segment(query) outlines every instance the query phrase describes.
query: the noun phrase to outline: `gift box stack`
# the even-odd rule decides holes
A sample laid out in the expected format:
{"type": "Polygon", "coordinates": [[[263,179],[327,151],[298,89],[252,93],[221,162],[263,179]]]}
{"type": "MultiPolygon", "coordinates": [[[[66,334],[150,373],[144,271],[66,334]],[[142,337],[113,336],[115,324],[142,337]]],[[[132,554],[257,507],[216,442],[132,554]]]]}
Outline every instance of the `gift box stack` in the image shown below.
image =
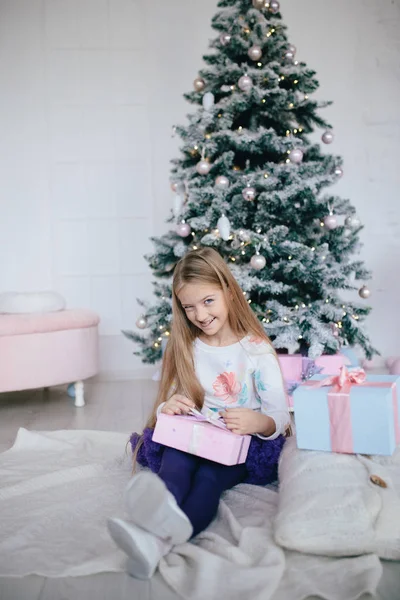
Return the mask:
{"type": "Polygon", "coordinates": [[[350,364],[348,358],[343,354],[336,354],[334,355],[323,355],[315,360],[299,355],[278,355],[279,360],[282,372],[286,385],[289,410],[293,412],[293,393],[300,384],[310,379],[313,375],[321,373],[324,374],[339,374],[341,367],[350,364]]]}
{"type": "Polygon", "coordinates": [[[399,391],[400,377],[395,375],[368,375],[360,368],[352,370],[342,367],[339,375],[329,376],[318,374],[313,376],[294,390],[293,396],[297,441],[297,445],[301,449],[372,455],[392,455],[396,447],[400,442],[400,404],[399,391]]]}

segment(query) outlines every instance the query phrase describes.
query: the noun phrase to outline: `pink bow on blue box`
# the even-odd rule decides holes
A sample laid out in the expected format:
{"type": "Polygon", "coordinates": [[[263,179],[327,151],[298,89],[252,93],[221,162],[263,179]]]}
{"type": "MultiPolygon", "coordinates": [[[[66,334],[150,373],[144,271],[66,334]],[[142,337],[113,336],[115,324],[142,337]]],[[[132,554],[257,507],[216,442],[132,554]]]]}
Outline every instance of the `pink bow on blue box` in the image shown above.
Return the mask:
{"type": "Polygon", "coordinates": [[[392,455],[396,447],[400,442],[400,420],[399,393],[400,377],[387,375],[366,375],[362,369],[349,371],[344,366],[338,376],[315,375],[307,382],[301,385],[293,393],[297,442],[298,447],[302,449],[328,451],[344,453],[388,455],[392,455]]]}

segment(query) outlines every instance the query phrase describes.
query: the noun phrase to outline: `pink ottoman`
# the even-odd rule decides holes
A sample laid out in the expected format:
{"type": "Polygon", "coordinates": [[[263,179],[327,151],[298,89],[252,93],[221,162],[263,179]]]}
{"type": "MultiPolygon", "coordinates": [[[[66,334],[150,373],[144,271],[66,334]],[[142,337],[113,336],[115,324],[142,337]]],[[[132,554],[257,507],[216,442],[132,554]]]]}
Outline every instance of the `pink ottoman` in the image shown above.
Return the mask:
{"type": "Polygon", "coordinates": [[[98,371],[98,328],[99,318],[97,314],[88,310],[63,310],[57,312],[37,314],[26,314],[0,315],[0,392],[24,390],[75,382],[75,406],[79,407],[84,406],[83,380],[95,375],[98,371]]]}

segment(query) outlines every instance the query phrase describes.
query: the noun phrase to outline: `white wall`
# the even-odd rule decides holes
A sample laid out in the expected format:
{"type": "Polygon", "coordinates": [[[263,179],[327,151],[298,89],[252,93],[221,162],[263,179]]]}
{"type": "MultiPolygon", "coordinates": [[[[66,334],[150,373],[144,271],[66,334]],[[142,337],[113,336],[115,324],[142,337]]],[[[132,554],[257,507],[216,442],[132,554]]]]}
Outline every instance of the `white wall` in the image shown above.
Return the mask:
{"type": "MultiPolygon", "coordinates": [[[[151,273],[141,255],[152,250],[148,237],[165,231],[164,219],[170,210],[169,160],[177,154],[179,141],[170,137],[173,123],[184,123],[189,108],[181,94],[190,89],[211,35],[210,21],[216,9],[216,1],[158,0],[0,0],[0,290],[57,289],[66,296],[69,306],[87,306],[99,311],[101,318],[102,371],[123,375],[144,373],[140,360],[132,356],[133,346],[119,334],[121,328],[133,328],[138,312],[135,297],[151,297],[151,273]]],[[[316,70],[321,84],[320,97],[336,102],[326,113],[335,128],[336,140],[332,150],[344,156],[346,175],[335,191],[352,199],[365,226],[363,257],[374,272],[369,329],[374,342],[384,355],[399,354],[400,310],[400,280],[397,276],[397,264],[400,257],[400,213],[398,201],[400,119],[397,106],[400,89],[400,50],[397,33],[400,22],[400,1],[386,0],[324,0],[282,0],[281,4],[291,40],[298,48],[298,56],[316,70]]]]}

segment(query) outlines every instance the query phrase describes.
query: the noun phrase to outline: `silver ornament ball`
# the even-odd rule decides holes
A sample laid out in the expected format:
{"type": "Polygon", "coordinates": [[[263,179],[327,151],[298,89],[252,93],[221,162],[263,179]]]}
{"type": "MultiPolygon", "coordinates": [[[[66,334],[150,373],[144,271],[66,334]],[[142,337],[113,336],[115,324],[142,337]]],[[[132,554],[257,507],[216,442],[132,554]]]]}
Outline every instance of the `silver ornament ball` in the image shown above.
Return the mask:
{"type": "Polygon", "coordinates": [[[148,324],[146,319],[144,316],[140,316],[136,322],[136,326],[137,328],[142,330],[146,328],[147,328],[148,324]]]}
{"type": "Polygon", "coordinates": [[[269,5],[269,10],[274,14],[278,13],[280,9],[280,3],[276,0],[270,0],[269,5]]]}
{"type": "Polygon", "coordinates": [[[363,299],[367,299],[370,297],[371,293],[371,292],[368,287],[364,285],[364,286],[361,287],[358,293],[359,293],[359,296],[363,299]]]}
{"type": "Polygon", "coordinates": [[[250,263],[252,268],[256,270],[261,270],[265,267],[266,263],[266,261],[265,257],[259,254],[255,254],[251,259],[250,263]]]}
{"type": "Polygon", "coordinates": [[[252,3],[253,7],[259,10],[262,10],[265,6],[265,0],[252,0],[252,3]]]}
{"type": "Polygon", "coordinates": [[[334,136],[332,132],[330,131],[325,131],[323,134],[321,140],[322,138],[323,143],[327,144],[331,144],[334,140],[334,136]]]}
{"type": "Polygon", "coordinates": [[[222,33],[220,37],[220,41],[221,45],[226,46],[231,42],[232,36],[228,33],[222,33]]]}
{"type": "Polygon", "coordinates": [[[189,224],[185,223],[179,223],[176,228],[176,232],[180,237],[184,238],[188,236],[191,232],[191,228],[189,224]]]}
{"type": "Polygon", "coordinates": [[[262,50],[260,46],[254,45],[249,49],[248,54],[249,58],[254,61],[258,61],[262,56],[262,50]]]}
{"type": "Polygon", "coordinates": [[[334,171],[334,173],[337,177],[341,178],[342,177],[344,173],[342,168],[338,167],[336,167],[334,171]]]}
{"type": "Polygon", "coordinates": [[[251,78],[247,75],[244,75],[239,79],[238,84],[239,88],[243,91],[250,91],[253,86],[253,82],[251,78]]]}
{"type": "Polygon", "coordinates": [[[338,225],[336,217],[332,214],[330,214],[324,218],[324,224],[326,228],[326,229],[331,230],[336,229],[336,228],[338,225]]]}
{"type": "Polygon", "coordinates": [[[247,186],[249,187],[244,188],[242,192],[242,194],[243,198],[247,201],[254,201],[256,197],[256,191],[254,187],[247,186]]]}
{"type": "Polygon", "coordinates": [[[204,90],[205,86],[205,80],[199,77],[194,80],[193,84],[195,91],[199,92],[204,90]]]}
{"type": "Polygon", "coordinates": [[[178,187],[178,183],[176,182],[171,182],[171,186],[170,184],[171,189],[173,192],[177,192],[178,187]]]}
{"type": "Polygon", "coordinates": [[[297,50],[296,46],[295,46],[291,44],[290,44],[287,49],[287,51],[293,53],[295,55],[297,51],[297,50]]]}
{"type": "Polygon", "coordinates": [[[289,154],[289,158],[292,163],[298,164],[302,162],[304,154],[303,153],[301,149],[297,148],[294,148],[289,154]]]}
{"type": "Polygon", "coordinates": [[[289,61],[293,61],[295,57],[295,54],[289,50],[285,52],[284,56],[285,60],[289,61]]]}
{"type": "Polygon", "coordinates": [[[219,188],[224,190],[228,189],[230,184],[229,180],[226,176],[220,175],[222,176],[218,176],[215,181],[215,185],[219,188]]]}
{"type": "Polygon", "coordinates": [[[206,175],[210,172],[211,166],[209,162],[205,160],[201,160],[201,161],[197,163],[196,168],[197,172],[201,175],[206,175]]]}

